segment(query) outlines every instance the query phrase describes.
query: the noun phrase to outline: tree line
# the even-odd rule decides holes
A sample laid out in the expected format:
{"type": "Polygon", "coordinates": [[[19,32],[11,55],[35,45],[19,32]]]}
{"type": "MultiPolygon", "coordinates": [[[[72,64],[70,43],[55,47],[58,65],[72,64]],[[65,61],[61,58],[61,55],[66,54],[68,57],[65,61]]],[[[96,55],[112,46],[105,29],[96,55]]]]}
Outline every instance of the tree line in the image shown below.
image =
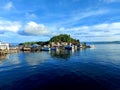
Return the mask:
{"type": "Polygon", "coordinates": [[[59,34],[61,35],[54,36],[48,41],[42,41],[34,42],[30,42],[20,43],[19,45],[29,46],[34,44],[38,44],[41,45],[41,46],[50,44],[52,42],[58,43],[56,42],[63,43],[61,42],[71,43],[75,45],[77,45],[81,42],[77,39],[73,39],[70,35],[64,34],[59,34]]]}

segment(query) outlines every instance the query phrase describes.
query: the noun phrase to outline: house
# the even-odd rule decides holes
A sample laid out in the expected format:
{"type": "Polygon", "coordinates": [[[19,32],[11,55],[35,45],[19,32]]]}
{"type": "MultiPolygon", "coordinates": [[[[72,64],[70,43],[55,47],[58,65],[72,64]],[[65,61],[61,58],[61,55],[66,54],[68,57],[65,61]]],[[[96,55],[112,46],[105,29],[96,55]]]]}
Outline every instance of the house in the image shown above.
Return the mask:
{"type": "Polygon", "coordinates": [[[0,42],[0,50],[9,50],[9,43],[0,42]]]}
{"type": "Polygon", "coordinates": [[[41,45],[36,44],[32,44],[34,45],[31,45],[31,51],[39,51],[41,49],[41,45]]]}
{"type": "Polygon", "coordinates": [[[54,43],[56,42],[51,42],[51,47],[56,47],[65,46],[69,44],[67,42],[63,42],[59,43],[61,42],[58,42],[54,43]]]}

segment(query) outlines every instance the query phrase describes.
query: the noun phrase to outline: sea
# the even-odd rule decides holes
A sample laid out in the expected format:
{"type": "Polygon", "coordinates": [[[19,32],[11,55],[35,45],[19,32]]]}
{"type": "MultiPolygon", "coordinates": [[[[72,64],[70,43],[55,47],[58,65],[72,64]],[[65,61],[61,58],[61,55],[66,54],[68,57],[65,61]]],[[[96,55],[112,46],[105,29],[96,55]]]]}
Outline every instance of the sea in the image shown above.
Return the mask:
{"type": "Polygon", "coordinates": [[[91,48],[69,51],[71,50],[51,51],[30,52],[25,52],[11,53],[7,55],[3,56],[0,56],[0,90],[120,90],[120,44],[95,44],[96,48],[91,48]]]}

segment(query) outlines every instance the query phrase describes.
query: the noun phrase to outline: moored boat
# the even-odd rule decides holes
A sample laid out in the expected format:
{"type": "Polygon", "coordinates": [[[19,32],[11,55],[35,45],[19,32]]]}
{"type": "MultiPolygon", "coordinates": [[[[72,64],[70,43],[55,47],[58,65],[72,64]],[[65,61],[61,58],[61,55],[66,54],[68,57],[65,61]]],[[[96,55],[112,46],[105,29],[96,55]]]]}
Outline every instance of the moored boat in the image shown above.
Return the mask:
{"type": "Polygon", "coordinates": [[[73,50],[74,48],[74,46],[72,45],[66,45],[65,48],[67,50],[73,50]]]}
{"type": "Polygon", "coordinates": [[[57,50],[57,47],[51,47],[51,50],[57,50]]]}
{"type": "Polygon", "coordinates": [[[90,48],[96,48],[95,45],[90,45],[90,48]]]}
{"type": "Polygon", "coordinates": [[[41,50],[44,51],[50,51],[50,48],[48,47],[42,47],[41,50]]]}

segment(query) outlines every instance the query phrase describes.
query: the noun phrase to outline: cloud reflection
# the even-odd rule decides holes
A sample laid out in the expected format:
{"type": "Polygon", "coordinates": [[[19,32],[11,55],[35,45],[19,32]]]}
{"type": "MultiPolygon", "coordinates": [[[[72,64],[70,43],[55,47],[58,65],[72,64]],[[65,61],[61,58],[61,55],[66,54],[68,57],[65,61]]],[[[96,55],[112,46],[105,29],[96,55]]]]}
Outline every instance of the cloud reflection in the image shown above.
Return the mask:
{"type": "Polygon", "coordinates": [[[41,63],[43,63],[50,58],[49,53],[47,52],[42,52],[38,53],[27,53],[27,55],[25,55],[25,59],[27,63],[27,64],[32,65],[37,65],[41,63]]]}

